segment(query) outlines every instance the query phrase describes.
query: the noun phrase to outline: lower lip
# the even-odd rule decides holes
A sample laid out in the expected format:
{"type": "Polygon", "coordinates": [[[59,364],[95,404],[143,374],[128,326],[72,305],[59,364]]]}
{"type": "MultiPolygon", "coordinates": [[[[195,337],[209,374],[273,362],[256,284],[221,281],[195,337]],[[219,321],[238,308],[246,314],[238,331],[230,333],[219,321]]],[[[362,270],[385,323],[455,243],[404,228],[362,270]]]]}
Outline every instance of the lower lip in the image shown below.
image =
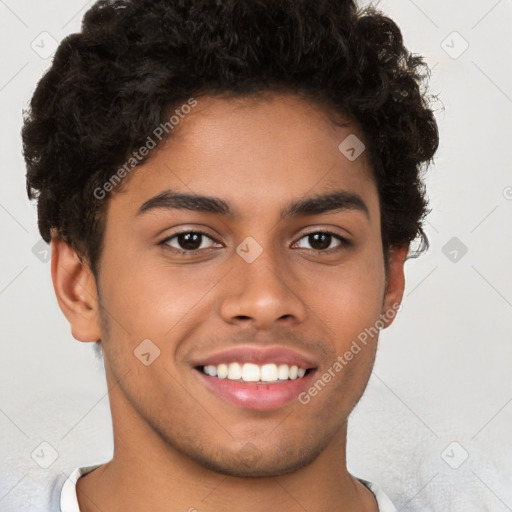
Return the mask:
{"type": "Polygon", "coordinates": [[[195,372],[204,383],[214,392],[222,398],[234,405],[248,409],[257,410],[266,410],[275,409],[286,405],[297,399],[299,394],[309,387],[316,370],[311,370],[303,377],[292,380],[280,381],[269,384],[246,383],[226,379],[222,379],[204,374],[202,371],[195,369],[195,372]]]}

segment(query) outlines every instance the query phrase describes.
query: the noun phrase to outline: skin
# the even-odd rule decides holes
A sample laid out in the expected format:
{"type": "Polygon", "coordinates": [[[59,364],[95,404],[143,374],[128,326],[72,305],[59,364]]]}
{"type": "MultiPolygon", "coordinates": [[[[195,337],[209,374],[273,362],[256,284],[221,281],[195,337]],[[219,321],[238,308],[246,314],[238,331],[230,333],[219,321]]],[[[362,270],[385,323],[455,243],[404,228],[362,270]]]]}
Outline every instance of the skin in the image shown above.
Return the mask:
{"type": "Polygon", "coordinates": [[[203,96],[174,133],[109,199],[98,283],[70,246],[57,238],[52,239],[52,276],[59,305],[69,321],[73,337],[82,342],[102,341],[114,433],[114,459],[77,481],[77,490],[81,511],[222,511],[236,502],[238,511],[377,511],[375,496],[347,472],[345,454],[347,418],[364,391],[373,366],[377,341],[377,335],[306,406],[297,401],[270,411],[253,411],[234,406],[211,392],[199,379],[190,362],[234,345],[281,345],[315,357],[321,376],[364,330],[401,301],[404,288],[403,268],[408,247],[391,248],[387,280],[381,238],[378,192],[365,154],[350,162],[337,148],[350,133],[365,140],[355,123],[336,126],[321,107],[293,95],[276,94],[265,98],[226,99],[203,96]],[[279,220],[279,210],[291,201],[341,189],[358,194],[368,206],[368,217],[360,210],[346,209],[279,220]],[[154,209],[137,216],[140,205],[166,189],[218,197],[227,201],[238,214],[232,217],[183,209],[154,209]],[[208,232],[193,256],[180,254],[178,238],[159,246],[163,239],[186,229],[208,232]],[[330,254],[322,254],[307,235],[323,230],[331,231],[349,240],[350,246],[330,238],[330,254]],[[160,349],[160,356],[147,367],[132,353],[143,339],[149,339],[160,349]],[[235,248],[249,235],[264,249],[261,255],[250,264],[240,257],[235,248]]]}

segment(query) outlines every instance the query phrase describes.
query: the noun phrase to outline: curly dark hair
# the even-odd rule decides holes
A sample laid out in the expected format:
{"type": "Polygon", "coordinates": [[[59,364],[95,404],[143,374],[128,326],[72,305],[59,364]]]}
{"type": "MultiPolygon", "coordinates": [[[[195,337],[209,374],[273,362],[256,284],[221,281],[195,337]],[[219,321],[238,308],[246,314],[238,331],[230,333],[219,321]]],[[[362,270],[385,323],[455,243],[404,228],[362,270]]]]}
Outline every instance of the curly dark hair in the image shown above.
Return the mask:
{"type": "Polygon", "coordinates": [[[42,238],[49,243],[52,236],[60,236],[86,258],[96,278],[102,247],[107,200],[99,200],[94,194],[150,135],[169,116],[169,112],[192,97],[215,95],[238,97],[276,91],[297,93],[353,120],[361,127],[379,193],[383,243],[385,258],[390,247],[409,244],[419,236],[421,245],[415,256],[429,246],[421,223],[429,211],[421,173],[433,157],[439,142],[437,125],[424,86],[430,72],[422,58],[405,49],[399,26],[372,6],[360,10],[353,0],[99,0],[84,16],[81,32],[67,36],[58,47],[51,67],[37,85],[29,109],[24,113],[23,146],[27,169],[27,192],[30,199],[38,198],[38,225],[42,238]]]}

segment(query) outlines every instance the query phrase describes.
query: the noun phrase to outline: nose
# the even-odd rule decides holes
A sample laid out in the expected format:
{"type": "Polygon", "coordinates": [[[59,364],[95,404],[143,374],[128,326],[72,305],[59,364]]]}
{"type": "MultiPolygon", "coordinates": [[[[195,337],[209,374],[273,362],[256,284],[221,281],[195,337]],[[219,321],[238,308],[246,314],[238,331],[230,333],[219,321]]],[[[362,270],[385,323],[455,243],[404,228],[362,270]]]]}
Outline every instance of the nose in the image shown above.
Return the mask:
{"type": "Polygon", "coordinates": [[[249,263],[237,254],[233,256],[233,269],[229,274],[223,285],[220,313],[224,321],[233,324],[249,324],[259,330],[269,329],[276,323],[294,325],[303,321],[307,312],[307,308],[298,285],[298,281],[286,261],[277,261],[271,250],[265,250],[257,259],[249,263]]]}

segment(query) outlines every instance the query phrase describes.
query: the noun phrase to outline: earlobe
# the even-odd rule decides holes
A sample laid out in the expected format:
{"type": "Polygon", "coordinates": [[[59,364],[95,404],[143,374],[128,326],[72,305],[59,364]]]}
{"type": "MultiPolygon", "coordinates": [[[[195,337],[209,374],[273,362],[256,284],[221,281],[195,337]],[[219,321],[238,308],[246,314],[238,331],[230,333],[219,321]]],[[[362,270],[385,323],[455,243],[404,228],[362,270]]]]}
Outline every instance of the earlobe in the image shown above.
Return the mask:
{"type": "Polygon", "coordinates": [[[73,337],[79,341],[86,342],[98,341],[101,337],[98,320],[98,308],[97,291],[94,276],[87,264],[81,262],[75,250],[61,238],[53,236],[51,242],[52,256],[51,271],[53,284],[59,306],[69,322],[73,337]]]}
{"type": "Polygon", "coordinates": [[[390,248],[389,252],[388,275],[387,282],[381,315],[381,318],[384,323],[384,328],[389,327],[392,323],[400,306],[402,299],[405,286],[404,265],[408,253],[409,245],[390,248]]]}

